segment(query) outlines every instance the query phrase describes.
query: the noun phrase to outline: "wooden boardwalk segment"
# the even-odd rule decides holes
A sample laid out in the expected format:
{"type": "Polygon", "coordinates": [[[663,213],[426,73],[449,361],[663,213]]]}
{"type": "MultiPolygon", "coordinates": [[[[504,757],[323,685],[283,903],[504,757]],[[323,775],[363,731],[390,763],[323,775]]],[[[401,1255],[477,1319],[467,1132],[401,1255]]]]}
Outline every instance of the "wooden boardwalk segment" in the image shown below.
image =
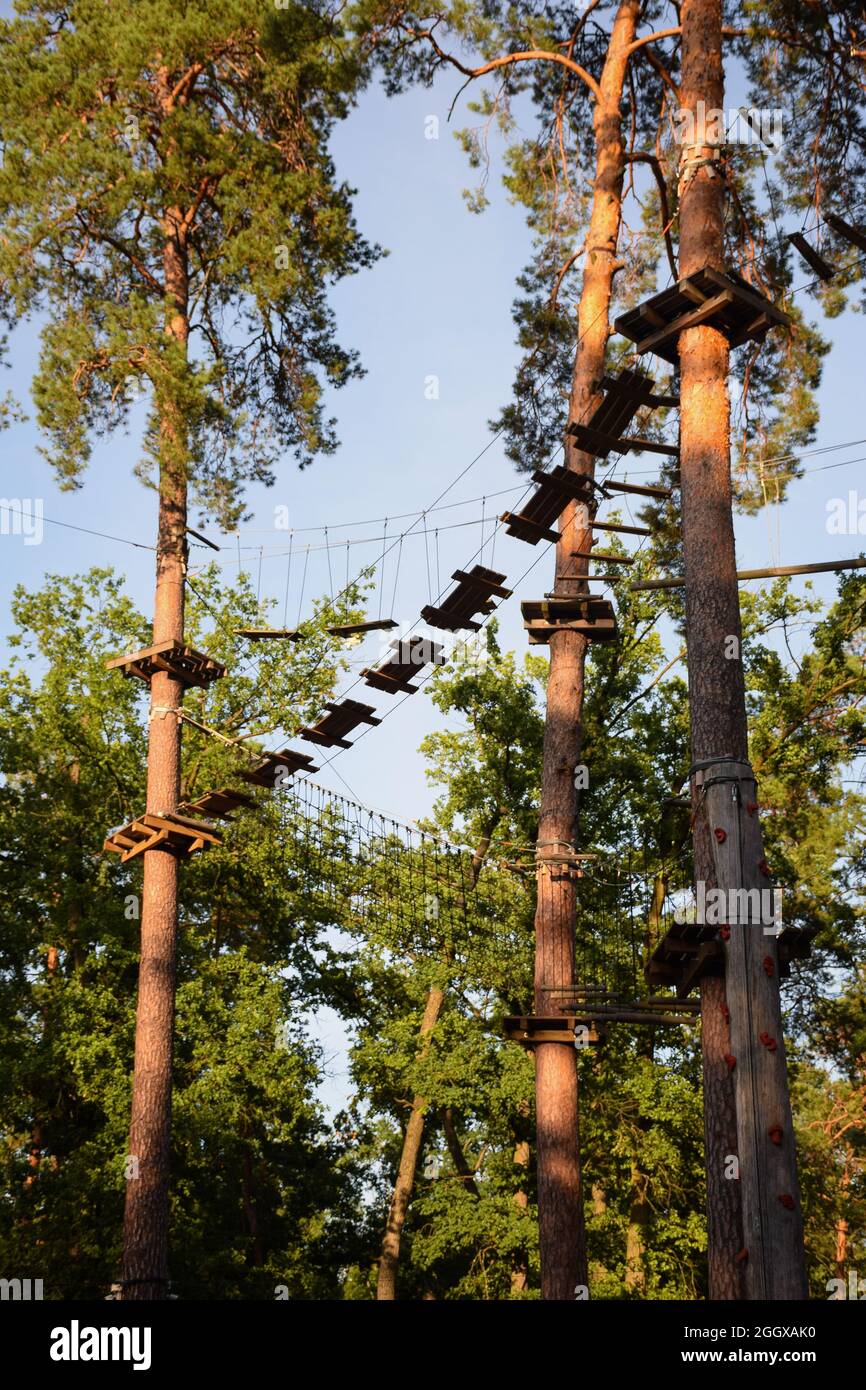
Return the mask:
{"type": "Polygon", "coordinates": [[[146,813],[124,826],[109,833],[102,845],[105,851],[119,854],[123,863],[148,850],[159,849],[173,853],[179,857],[186,857],[213,844],[221,844],[222,836],[209,821],[187,817],[177,813],[146,813]]]}
{"type": "Polygon", "coordinates": [[[239,809],[257,810],[257,802],[246,794],[229,788],[224,788],[206,793],[193,800],[181,802],[177,810],[186,814],[211,818],[216,817],[228,821],[232,820],[232,813],[239,809]]]}
{"type": "Polygon", "coordinates": [[[591,641],[610,642],[618,640],[618,632],[614,608],[610,601],[598,595],[585,594],[574,596],[522,602],[521,609],[530,645],[547,644],[554,633],[565,630],[579,633],[591,641]]]}
{"type": "Polygon", "coordinates": [[[416,693],[419,687],[410,682],[428,664],[440,665],[444,663],[443,646],[422,635],[415,636],[390,643],[395,653],[376,668],[364,668],[361,673],[367,685],[388,693],[416,693]]]}
{"type": "MultiPolygon", "coordinates": [[[[648,985],[675,987],[679,999],[684,999],[706,975],[723,977],[725,973],[724,938],[718,925],[691,922],[679,923],[673,922],[667,928],[653,949],[644,966],[648,985]]],[[[777,937],[772,931],[766,939],[775,941],[778,950],[779,976],[785,979],[790,973],[790,961],[808,957],[817,928],[784,925],[777,937]]],[[[733,931],[749,930],[749,926],[734,923],[728,930],[733,931]]]]}
{"type": "Polygon", "coordinates": [[[506,533],[517,537],[534,546],[541,540],[557,542],[560,534],[554,525],[571,501],[591,505],[594,491],[586,475],[577,473],[562,464],[548,472],[537,470],[531,475],[537,486],[536,492],[528,499],[520,513],[504,512],[500,518],[506,525],[506,533]]]}
{"type": "Polygon", "coordinates": [[[774,326],[790,326],[791,318],[734,270],[730,268],[724,273],[707,266],[618,317],[615,321],[615,330],[635,343],[637,354],[652,352],[677,367],[679,363],[678,342],[681,331],[699,324],[710,325],[725,334],[732,348],[750,340],[760,340],[774,326]]]}
{"type": "Polygon", "coordinates": [[[185,686],[208,687],[211,683],[225,675],[226,667],[209,656],[177,642],[170,640],[114,658],[106,662],[106,669],[120,669],[126,678],[138,678],[149,685],[152,677],[158,671],[166,672],[185,686]]]}
{"type": "Polygon", "coordinates": [[[457,581],[457,585],[439,606],[427,605],[421,610],[421,617],[432,626],[450,631],[465,629],[476,631],[483,625],[472,618],[475,613],[487,615],[495,609],[493,597],[509,598],[512,591],[504,587],[505,575],[476,564],[470,572],[456,570],[451,577],[457,581]]]}
{"type": "Polygon", "coordinates": [[[655,401],[671,400],[676,398],[655,397],[652,392],[653,380],[641,372],[625,370],[617,377],[603,377],[600,385],[606,392],[605,397],[586,422],[574,422],[567,426],[566,433],[572,435],[581,451],[606,459],[610,453],[653,452],[678,457],[678,447],[640,438],[626,437],[623,433],[640,409],[655,401]]]}
{"type": "Polygon", "coordinates": [[[273,790],[277,787],[278,781],[299,772],[303,774],[311,774],[318,771],[319,767],[315,765],[310,755],[286,749],[282,751],[266,753],[255,766],[240,773],[241,778],[250,784],[273,790]]]}
{"type": "Polygon", "coordinates": [[[326,702],[325,707],[329,712],[317,721],[315,725],[300,730],[300,737],[306,740],[323,746],[347,748],[352,746],[345,736],[363,722],[376,727],[382,721],[374,716],[373,707],[353,700],[347,699],[340,703],[326,702]]]}

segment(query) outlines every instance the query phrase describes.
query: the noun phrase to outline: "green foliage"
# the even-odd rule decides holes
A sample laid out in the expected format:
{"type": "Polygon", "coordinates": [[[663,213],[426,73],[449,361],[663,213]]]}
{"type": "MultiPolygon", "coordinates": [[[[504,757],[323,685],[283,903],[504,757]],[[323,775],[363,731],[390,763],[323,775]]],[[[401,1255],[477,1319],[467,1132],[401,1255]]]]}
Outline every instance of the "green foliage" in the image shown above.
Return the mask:
{"type": "Polygon", "coordinates": [[[334,122],[345,116],[364,77],[359,51],[326,8],[300,3],[191,3],[179,8],[165,0],[141,0],[127,7],[121,24],[108,6],[86,0],[63,6],[34,0],[0,25],[0,132],[5,153],[0,176],[0,308],[11,323],[36,309],[47,315],[33,394],[50,461],[65,486],[77,486],[93,440],[127,424],[136,387],[142,386],[152,406],[140,476],[151,483],[156,462],[168,452],[193,485],[195,499],[227,528],[237,525],[245,481],[273,481],[273,463],[286,449],[303,463],[336,447],[332,421],[323,417],[323,390],[359,374],[355,356],[335,345],[327,286],[370,264],[377,254],[356,232],[349,188],[337,180],[327,145],[334,122]],[[178,314],[188,318],[189,350],[170,328],[178,314]],[[181,430],[166,430],[166,418],[184,421],[181,430]]]}

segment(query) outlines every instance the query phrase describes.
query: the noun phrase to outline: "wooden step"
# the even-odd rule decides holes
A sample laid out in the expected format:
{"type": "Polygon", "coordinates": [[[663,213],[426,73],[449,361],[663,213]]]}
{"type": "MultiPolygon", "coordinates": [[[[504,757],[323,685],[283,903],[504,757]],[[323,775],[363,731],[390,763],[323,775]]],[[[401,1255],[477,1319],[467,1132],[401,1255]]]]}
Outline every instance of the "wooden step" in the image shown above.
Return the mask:
{"type": "Polygon", "coordinates": [[[672,489],[664,486],[656,485],[639,485],[609,480],[604,483],[605,490],[625,494],[643,496],[660,499],[666,499],[672,497],[672,489]]]}
{"type": "Polygon", "coordinates": [[[669,444],[640,438],[626,437],[613,437],[590,427],[578,424],[569,425],[566,432],[572,435],[582,451],[598,457],[606,457],[612,452],[623,454],[630,452],[650,452],[679,458],[679,448],[669,444]]]}
{"type": "Polygon", "coordinates": [[[851,225],[835,214],[827,212],[824,217],[825,222],[844,239],[862,251],[866,252],[866,231],[856,226],[851,225]]]}
{"type": "Polygon", "coordinates": [[[573,558],[582,558],[600,561],[607,563],[624,565],[628,566],[634,564],[634,556],[623,556],[608,552],[602,552],[594,549],[588,552],[580,551],[574,551],[570,553],[573,558]]]}
{"type": "Polygon", "coordinates": [[[807,263],[823,281],[828,282],[832,280],[836,273],[836,269],[814,248],[810,244],[801,232],[788,234],[787,238],[807,263]]]}

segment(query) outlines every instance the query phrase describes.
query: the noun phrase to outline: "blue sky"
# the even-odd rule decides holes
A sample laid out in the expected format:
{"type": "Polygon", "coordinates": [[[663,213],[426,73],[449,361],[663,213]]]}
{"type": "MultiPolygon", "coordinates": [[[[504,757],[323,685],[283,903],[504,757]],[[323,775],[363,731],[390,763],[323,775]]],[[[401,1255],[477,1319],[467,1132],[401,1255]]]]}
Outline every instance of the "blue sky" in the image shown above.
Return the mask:
{"type": "MultiPolygon", "coordinates": [[[[505,642],[524,650],[518,599],[540,596],[552,583],[552,557],[499,533],[492,542],[492,521],[524,488],[486,425],[507,400],[517,358],[510,312],[516,277],[528,258],[529,240],[520,209],[510,206],[499,186],[496,150],[488,210],[481,217],[468,213],[461,191],[475,179],[451,131],[468,120],[459,110],[450,129],[445,118],[458,82],[447,73],[433,87],[389,100],[374,87],[335,136],[334,151],[340,174],[357,188],[357,219],[365,235],[391,252],[371,270],[339,285],[332,295],[341,341],[358,349],[368,375],[332,396],[342,445],[338,453],[301,472],[287,460],[273,489],[253,488],[247,497],[252,515],[237,537],[221,537],[220,562],[236,573],[239,556],[283,616],[287,583],[288,533],[275,528],[277,507],[286,507],[295,532],[287,614],[289,625],[298,618],[305,545],[310,545],[304,603],[330,587],[324,529],[327,525],[334,586],[345,582],[348,538],[350,574],[381,555],[383,533],[391,537],[417,522],[402,546],[398,577],[395,550],[387,556],[382,611],[410,625],[428,599],[428,563],[434,596],[450,572],[477,557],[516,580],[538,560],[499,615],[505,642]],[[443,509],[430,515],[427,553],[416,517],[452,484],[443,509]],[[440,118],[439,139],[428,139],[430,115],[440,118]],[[431,376],[438,378],[438,399],[428,398],[431,376]]],[[[3,497],[42,498],[46,518],[151,543],[155,532],[155,498],[132,477],[139,440],[119,436],[98,447],[80,492],[62,493],[40,453],[37,433],[31,421],[0,435],[3,497]]],[[[815,469],[793,487],[788,505],[753,519],[737,519],[738,558],[742,567],[856,555],[861,540],[827,534],[826,501],[856,487],[860,466],[826,468],[866,452],[863,446],[805,461],[815,469]]],[[[420,693],[322,772],[322,782],[409,821],[428,810],[430,798],[417,745],[439,716],[420,693]]],[[[35,587],[47,572],[74,573],[98,562],[123,571],[134,599],[148,612],[152,604],[152,553],[47,523],[42,544],[27,546],[19,535],[1,537],[0,630],[9,631],[9,598],[16,582],[35,587]]],[[[826,326],[835,345],[825,367],[818,447],[865,437],[858,387],[862,377],[861,318],[850,312],[826,326]]],[[[26,400],[36,352],[37,324],[15,333],[5,383],[26,400]]],[[[381,638],[374,637],[348,654],[357,667],[378,656],[381,638]]],[[[396,702],[372,692],[380,713],[396,702]]],[[[833,580],[818,578],[816,591],[831,594],[833,580]]],[[[629,466],[645,471],[653,461],[637,459],[629,466]]]]}

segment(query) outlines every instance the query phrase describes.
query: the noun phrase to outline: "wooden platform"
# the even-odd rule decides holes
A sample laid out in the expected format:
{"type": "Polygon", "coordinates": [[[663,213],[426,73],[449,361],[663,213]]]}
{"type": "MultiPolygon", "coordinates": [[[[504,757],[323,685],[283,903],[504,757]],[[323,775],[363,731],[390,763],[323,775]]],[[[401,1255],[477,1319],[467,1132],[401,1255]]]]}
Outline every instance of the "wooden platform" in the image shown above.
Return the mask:
{"type": "Polygon", "coordinates": [[[563,1043],[574,1047],[576,1026],[585,1026],[590,1031],[587,1040],[590,1044],[598,1044],[603,1039],[603,1031],[599,1030],[594,1020],[590,1020],[574,1014],[559,1014],[546,1016],[528,1015],[509,1015],[503,1019],[503,1034],[506,1039],[515,1041],[526,1047],[545,1042],[563,1043]]]}
{"type": "Polygon", "coordinates": [[[675,365],[679,365],[678,340],[680,332],[699,324],[707,324],[724,333],[733,348],[747,341],[761,339],[772,326],[789,326],[791,318],[732,269],[722,273],[708,266],[615,319],[615,330],[635,343],[637,353],[652,352],[675,365]]]}
{"type": "Polygon", "coordinates": [[[451,577],[458,582],[456,588],[450,592],[440,606],[426,605],[421,612],[421,617],[432,626],[450,631],[456,631],[462,629],[479,630],[482,624],[473,620],[473,614],[478,613],[486,615],[494,609],[493,597],[509,598],[512,591],[504,587],[505,576],[477,564],[470,572],[455,571],[451,577]]]}
{"type": "MultiPolygon", "coordinates": [[[[718,926],[698,923],[674,923],[654,949],[645,968],[646,981],[651,985],[667,985],[675,987],[678,998],[684,999],[705,976],[723,976],[725,971],[724,948],[718,926]]],[[[808,957],[816,929],[786,926],[777,939],[780,976],[784,977],[790,974],[790,960],[808,957]]],[[[734,925],[730,930],[742,930],[741,926],[734,925]]]]}
{"type": "Polygon", "coordinates": [[[147,812],[125,826],[110,833],[104,841],[103,850],[119,854],[123,863],[148,850],[159,849],[186,857],[213,844],[221,844],[222,836],[210,822],[192,818],[176,813],[158,815],[147,812]]]}
{"type": "Polygon", "coordinates": [[[280,752],[265,754],[257,765],[239,774],[245,782],[272,790],[276,790],[278,775],[283,774],[293,775],[298,772],[309,774],[316,772],[320,769],[307,754],[286,749],[280,752]]]}
{"type": "Polygon", "coordinates": [[[554,633],[565,630],[579,633],[591,641],[609,642],[617,640],[618,632],[614,608],[610,601],[598,595],[588,595],[555,599],[525,601],[520,605],[530,645],[547,644],[554,633]]]}
{"type": "Polygon", "coordinates": [[[300,737],[308,741],[324,746],[336,746],[347,748],[352,746],[345,736],[363,722],[373,726],[379,725],[382,721],[373,715],[374,707],[349,699],[340,703],[326,702],[325,707],[329,712],[314,725],[300,730],[300,737]]]}
{"type": "Polygon", "coordinates": [[[233,812],[239,809],[257,809],[256,801],[244,793],[228,788],[208,792],[194,800],[182,802],[178,808],[180,812],[194,816],[215,817],[230,821],[233,812]]]}
{"type": "Polygon", "coordinates": [[[106,662],[106,669],[120,669],[125,677],[140,679],[149,684],[154,674],[159,671],[168,673],[186,687],[193,686],[208,687],[211,683],[225,675],[226,667],[212,658],[189,647],[167,640],[159,644],[114,658],[106,662]]]}
{"type": "Polygon", "coordinates": [[[441,665],[444,661],[442,645],[421,635],[390,643],[395,655],[390,657],[377,668],[364,668],[361,673],[367,685],[389,693],[416,693],[419,687],[410,683],[427,664],[441,665]]]}

